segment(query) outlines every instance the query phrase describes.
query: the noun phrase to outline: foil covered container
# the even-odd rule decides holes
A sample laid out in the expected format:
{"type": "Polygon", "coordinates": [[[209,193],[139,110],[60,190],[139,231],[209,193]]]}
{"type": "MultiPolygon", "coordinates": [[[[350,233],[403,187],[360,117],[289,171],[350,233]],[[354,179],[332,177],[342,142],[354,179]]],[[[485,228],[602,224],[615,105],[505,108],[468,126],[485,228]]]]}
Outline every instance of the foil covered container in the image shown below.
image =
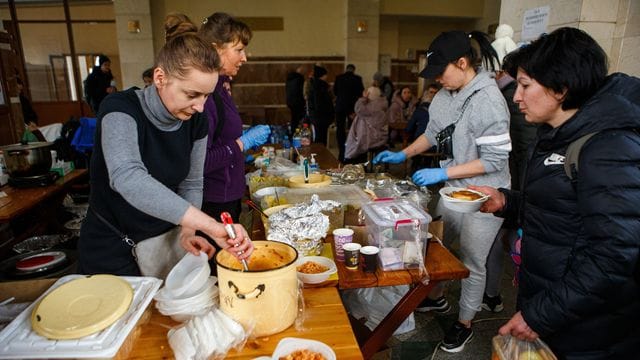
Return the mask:
{"type": "Polygon", "coordinates": [[[327,234],[329,227],[329,217],[323,214],[322,211],[330,211],[342,205],[338,202],[329,200],[323,201],[319,199],[318,195],[313,194],[309,203],[300,203],[282,210],[269,216],[269,231],[267,235],[267,240],[277,241],[290,244],[298,251],[301,256],[320,255],[323,243],[323,239],[327,234]]]}

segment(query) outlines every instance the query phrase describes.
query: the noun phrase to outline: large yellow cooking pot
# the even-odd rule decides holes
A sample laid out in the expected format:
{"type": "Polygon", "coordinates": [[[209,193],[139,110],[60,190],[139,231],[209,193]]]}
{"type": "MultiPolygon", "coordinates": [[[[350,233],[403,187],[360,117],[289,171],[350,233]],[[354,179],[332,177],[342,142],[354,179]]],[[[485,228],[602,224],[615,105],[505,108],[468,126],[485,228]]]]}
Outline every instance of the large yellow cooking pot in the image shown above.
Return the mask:
{"type": "Polygon", "coordinates": [[[256,337],[266,336],[283,331],[294,322],[298,312],[298,293],[299,289],[295,265],[298,255],[297,251],[291,246],[287,244],[273,241],[254,241],[254,250],[248,261],[249,271],[243,271],[241,263],[231,254],[225,250],[217,253],[216,258],[220,299],[220,309],[232,318],[240,323],[256,337]]]}

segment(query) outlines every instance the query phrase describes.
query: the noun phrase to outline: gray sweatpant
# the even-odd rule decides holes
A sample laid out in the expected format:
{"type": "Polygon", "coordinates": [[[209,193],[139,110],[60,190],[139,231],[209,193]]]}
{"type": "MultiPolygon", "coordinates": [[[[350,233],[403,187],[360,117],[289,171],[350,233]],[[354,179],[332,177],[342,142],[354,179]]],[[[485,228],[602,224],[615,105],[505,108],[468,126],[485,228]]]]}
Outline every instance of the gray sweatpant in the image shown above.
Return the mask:
{"type": "Polygon", "coordinates": [[[460,245],[460,256],[463,263],[470,271],[469,277],[461,280],[461,293],[459,303],[459,320],[466,321],[472,320],[481,307],[486,279],[486,261],[497,234],[504,220],[491,214],[478,212],[472,213],[461,213],[452,211],[446,208],[442,200],[440,200],[436,209],[436,215],[441,215],[444,223],[444,243],[448,248],[453,242],[458,241],[460,245]]]}

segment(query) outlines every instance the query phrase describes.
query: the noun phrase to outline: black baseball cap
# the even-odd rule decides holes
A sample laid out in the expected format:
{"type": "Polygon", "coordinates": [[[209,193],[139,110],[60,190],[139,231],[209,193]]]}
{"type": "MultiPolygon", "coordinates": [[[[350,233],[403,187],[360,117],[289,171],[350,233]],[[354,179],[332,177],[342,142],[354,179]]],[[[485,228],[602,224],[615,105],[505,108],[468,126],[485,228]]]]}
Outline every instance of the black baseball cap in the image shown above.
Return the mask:
{"type": "Polygon", "coordinates": [[[429,79],[433,79],[442,74],[449,63],[455,61],[472,50],[468,35],[462,31],[450,31],[442,33],[436,37],[430,45],[427,54],[427,64],[424,69],[420,72],[420,77],[429,79]]]}

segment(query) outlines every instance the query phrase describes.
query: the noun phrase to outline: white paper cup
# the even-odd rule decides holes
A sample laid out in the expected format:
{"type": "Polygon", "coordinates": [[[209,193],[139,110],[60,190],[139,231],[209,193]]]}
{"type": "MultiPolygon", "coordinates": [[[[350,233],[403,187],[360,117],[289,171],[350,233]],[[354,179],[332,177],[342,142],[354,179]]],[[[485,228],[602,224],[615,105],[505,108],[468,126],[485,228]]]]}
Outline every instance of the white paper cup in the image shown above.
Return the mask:
{"type": "Polygon", "coordinates": [[[354,232],[352,229],[344,228],[340,228],[333,231],[334,243],[336,256],[336,260],[340,261],[344,261],[344,252],[343,247],[344,245],[353,241],[353,236],[354,232]]]}

